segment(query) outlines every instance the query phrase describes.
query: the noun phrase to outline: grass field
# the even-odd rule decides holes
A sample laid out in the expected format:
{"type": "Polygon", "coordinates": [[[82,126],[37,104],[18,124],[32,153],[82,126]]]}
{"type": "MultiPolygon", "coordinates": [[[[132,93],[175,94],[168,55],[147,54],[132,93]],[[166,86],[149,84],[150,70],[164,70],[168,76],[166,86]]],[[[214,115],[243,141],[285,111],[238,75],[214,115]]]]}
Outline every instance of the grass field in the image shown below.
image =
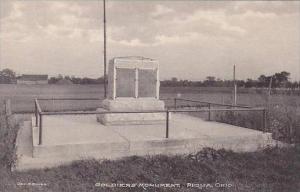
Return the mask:
{"type": "MultiPolygon", "coordinates": [[[[103,85],[28,85],[6,84],[0,84],[0,100],[2,100],[10,98],[12,102],[12,107],[14,112],[29,112],[34,110],[34,104],[33,102],[34,98],[96,98],[103,99],[103,85]]],[[[232,96],[230,88],[221,88],[219,93],[216,88],[187,87],[162,87],[160,91],[160,99],[173,98],[180,94],[182,98],[185,98],[218,103],[232,103],[232,96]]],[[[266,98],[264,94],[259,94],[252,90],[247,90],[249,91],[242,90],[243,93],[238,94],[238,104],[242,104],[254,106],[262,106],[266,104],[266,98]]],[[[294,95],[280,95],[273,95],[271,98],[270,103],[275,104],[290,103],[300,109],[300,96],[294,95]]],[[[62,106],[77,105],[79,109],[95,107],[96,108],[101,105],[99,101],[87,101],[68,102],[66,101],[58,104],[62,106]]],[[[300,110],[296,111],[300,114],[300,110]]]]}

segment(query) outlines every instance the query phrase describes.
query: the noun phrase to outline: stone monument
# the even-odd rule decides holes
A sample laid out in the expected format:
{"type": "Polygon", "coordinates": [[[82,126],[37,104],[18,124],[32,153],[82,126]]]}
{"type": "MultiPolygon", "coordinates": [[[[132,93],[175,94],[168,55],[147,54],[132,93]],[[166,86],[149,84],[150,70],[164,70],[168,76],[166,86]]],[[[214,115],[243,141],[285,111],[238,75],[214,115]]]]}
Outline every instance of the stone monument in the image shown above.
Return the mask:
{"type": "MultiPolygon", "coordinates": [[[[159,99],[159,88],[160,84],[159,77],[159,66],[157,60],[141,57],[117,57],[110,60],[108,70],[108,91],[107,98],[102,103],[102,108],[99,108],[98,111],[140,111],[163,110],[165,109],[164,102],[159,99]]],[[[103,124],[107,125],[130,124],[147,124],[160,123],[165,121],[165,113],[114,113],[112,114],[101,114],[97,115],[97,120],[103,124]]]]}

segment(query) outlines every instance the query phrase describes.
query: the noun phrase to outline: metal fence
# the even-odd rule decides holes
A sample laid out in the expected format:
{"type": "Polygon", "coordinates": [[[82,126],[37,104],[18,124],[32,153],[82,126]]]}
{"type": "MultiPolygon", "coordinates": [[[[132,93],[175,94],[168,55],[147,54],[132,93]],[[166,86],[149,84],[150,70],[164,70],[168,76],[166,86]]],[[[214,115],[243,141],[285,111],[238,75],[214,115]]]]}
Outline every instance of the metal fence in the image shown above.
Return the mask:
{"type": "Polygon", "coordinates": [[[214,112],[238,111],[253,111],[262,112],[262,116],[263,132],[266,127],[266,108],[253,107],[241,105],[237,105],[223,104],[207,102],[185,99],[178,98],[166,99],[167,100],[173,100],[174,106],[169,107],[164,110],[159,110],[137,111],[80,111],[43,111],[40,106],[39,100],[47,101],[52,100],[91,100],[89,99],[96,100],[100,99],[88,98],[82,98],[78,99],[74,98],[54,98],[50,99],[35,99],[35,126],[39,128],[39,139],[38,144],[41,145],[42,143],[43,121],[43,116],[48,115],[84,115],[107,114],[121,114],[144,113],[166,113],[166,119],[165,123],[166,127],[165,134],[165,138],[169,138],[169,121],[170,113],[208,113],[208,120],[211,120],[211,113],[214,112]],[[202,109],[182,109],[182,106],[177,103],[181,101],[186,101],[191,102],[198,103],[207,107],[208,108],[202,109]],[[212,108],[212,106],[220,106],[231,107],[229,108],[212,108]]]}
{"type": "MultiPolygon", "coordinates": [[[[209,108],[213,107],[214,106],[232,107],[237,108],[253,108],[253,107],[245,105],[240,105],[224,104],[216,103],[212,102],[208,102],[196,100],[186,99],[178,98],[174,98],[174,105],[175,109],[178,107],[182,107],[182,105],[178,105],[179,102],[182,101],[194,103],[200,104],[201,106],[205,106],[209,108]]],[[[185,107],[184,104],[183,107],[185,107]]]]}

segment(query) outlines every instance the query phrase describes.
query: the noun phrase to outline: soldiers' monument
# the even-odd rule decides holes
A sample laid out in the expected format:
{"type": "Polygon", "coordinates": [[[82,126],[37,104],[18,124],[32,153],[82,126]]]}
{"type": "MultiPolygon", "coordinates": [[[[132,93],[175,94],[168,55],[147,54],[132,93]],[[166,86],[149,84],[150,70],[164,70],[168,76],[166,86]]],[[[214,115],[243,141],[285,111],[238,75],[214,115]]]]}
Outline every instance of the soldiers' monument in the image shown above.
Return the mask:
{"type": "MultiPolygon", "coordinates": [[[[159,99],[159,88],[160,84],[159,77],[159,65],[157,60],[141,57],[117,57],[110,60],[108,70],[108,96],[102,103],[102,108],[97,109],[100,111],[106,110],[109,111],[141,111],[164,110],[164,102],[159,99]]],[[[148,124],[159,123],[165,120],[165,113],[124,113],[120,114],[113,113],[115,114],[102,114],[97,116],[98,121],[105,125],[130,124],[148,124]]]]}

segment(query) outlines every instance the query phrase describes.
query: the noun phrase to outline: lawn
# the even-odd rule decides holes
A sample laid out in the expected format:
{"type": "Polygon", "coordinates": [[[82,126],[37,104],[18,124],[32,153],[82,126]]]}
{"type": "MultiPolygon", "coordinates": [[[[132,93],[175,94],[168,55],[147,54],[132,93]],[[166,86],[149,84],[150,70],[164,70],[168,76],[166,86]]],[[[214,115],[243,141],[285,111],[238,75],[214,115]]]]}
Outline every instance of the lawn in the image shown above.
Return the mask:
{"type": "Polygon", "coordinates": [[[178,191],[200,191],[199,187],[203,187],[201,191],[261,192],[297,192],[300,188],[300,147],[288,149],[268,149],[262,152],[248,153],[234,153],[230,151],[205,149],[194,155],[169,157],[165,156],[139,157],[135,156],[114,161],[98,161],[94,160],[86,161],[77,161],[68,166],[63,166],[56,168],[24,172],[20,173],[16,172],[11,173],[2,167],[2,176],[6,177],[0,182],[5,185],[0,188],[1,191],[73,191],[178,191]],[[138,186],[130,188],[116,187],[110,187],[113,183],[137,185],[138,186]],[[149,184],[178,184],[174,188],[166,187],[153,187],[149,184]],[[28,183],[42,184],[45,186],[28,186],[28,183]],[[218,184],[223,184],[227,186],[222,187],[218,184]],[[101,187],[102,183],[106,185],[101,187]]]}
{"type": "MultiPolygon", "coordinates": [[[[14,112],[32,112],[34,109],[34,98],[96,98],[103,99],[103,85],[28,85],[6,84],[0,84],[0,101],[6,99],[10,98],[12,102],[12,107],[14,112]]],[[[160,94],[161,99],[172,98],[179,96],[185,98],[220,103],[232,103],[232,93],[230,88],[220,88],[218,92],[216,88],[186,87],[161,87],[160,94]]],[[[266,95],[258,93],[254,90],[248,89],[250,90],[240,89],[238,96],[238,104],[242,104],[254,106],[261,106],[266,104],[266,95]]],[[[270,103],[277,104],[288,102],[294,102],[293,105],[300,106],[300,97],[297,95],[284,95],[273,95],[270,100],[270,103]]],[[[75,103],[79,109],[95,107],[96,108],[101,105],[99,101],[78,101],[75,103]]],[[[63,107],[68,107],[74,104],[74,102],[66,101],[63,103],[50,103],[50,105],[60,105],[63,107]]]]}

